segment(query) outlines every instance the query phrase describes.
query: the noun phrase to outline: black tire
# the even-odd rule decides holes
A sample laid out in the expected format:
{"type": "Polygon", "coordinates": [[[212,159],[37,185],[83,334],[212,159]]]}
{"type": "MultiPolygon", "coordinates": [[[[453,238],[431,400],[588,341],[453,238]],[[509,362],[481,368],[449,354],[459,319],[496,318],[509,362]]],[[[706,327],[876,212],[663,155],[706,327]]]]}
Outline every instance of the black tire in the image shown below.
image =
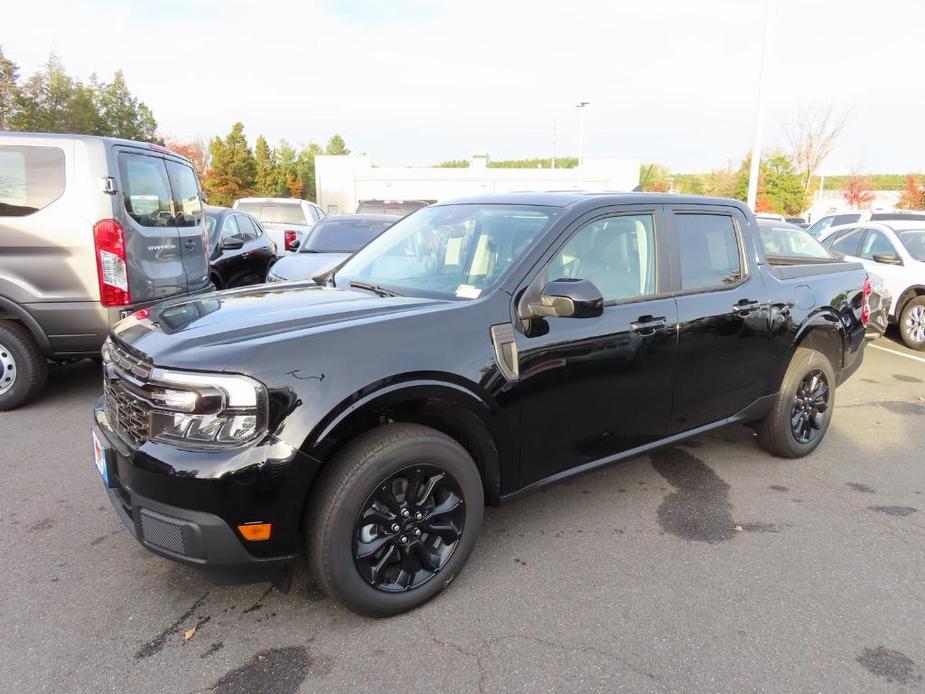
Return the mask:
{"type": "Polygon", "coordinates": [[[11,410],[25,403],[42,390],[47,380],[48,366],[46,358],[42,355],[30,333],[18,323],[11,321],[0,321],[0,369],[4,373],[0,375],[0,411],[11,410]]]}
{"type": "Polygon", "coordinates": [[[309,566],[316,582],[328,595],[356,613],[367,616],[384,617],[414,609],[434,597],[450,583],[464,566],[476,541],[484,511],[484,496],[481,478],[474,462],[465,449],[450,437],[434,429],[419,424],[393,423],[368,431],[350,443],[336,456],[309,500],[310,506],[305,528],[309,566]],[[424,583],[401,592],[387,592],[375,586],[362,576],[354,558],[355,540],[361,512],[384,483],[414,466],[436,468],[454,482],[461,495],[462,530],[444,564],[424,583]]]}
{"type": "Polygon", "coordinates": [[[769,413],[756,426],[759,444],[768,451],[780,457],[795,458],[806,456],[817,447],[824,437],[830,423],[835,402],[836,377],[831,364],[825,355],[818,351],[806,348],[798,348],[791,361],[779,392],[769,413]],[[826,390],[825,410],[821,412],[814,405],[816,398],[804,397],[804,387],[813,383],[813,376],[821,376],[815,383],[825,382],[826,390]],[[805,440],[807,420],[810,439],[805,440]]]}
{"type": "Polygon", "coordinates": [[[921,351],[925,349],[925,296],[918,296],[907,302],[903,308],[898,322],[901,336],[905,345],[912,349],[921,351]]]}

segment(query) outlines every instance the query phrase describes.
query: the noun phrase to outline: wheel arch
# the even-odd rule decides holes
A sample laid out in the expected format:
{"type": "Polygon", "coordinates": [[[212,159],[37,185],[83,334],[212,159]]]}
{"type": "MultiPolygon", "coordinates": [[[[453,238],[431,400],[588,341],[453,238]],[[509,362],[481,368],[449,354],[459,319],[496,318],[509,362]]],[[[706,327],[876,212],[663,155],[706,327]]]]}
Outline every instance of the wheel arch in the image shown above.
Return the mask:
{"type": "Polygon", "coordinates": [[[797,349],[806,348],[816,350],[828,358],[837,379],[844,365],[844,354],[847,343],[847,338],[845,327],[835,314],[825,311],[820,311],[807,319],[800,327],[791,345],[786,361],[782,365],[778,375],[778,384],[782,383],[785,373],[797,349]]]}
{"type": "Polygon", "coordinates": [[[896,308],[893,319],[898,322],[907,303],[918,296],[925,296],[925,285],[918,284],[908,287],[900,294],[895,304],[896,308]]]}
{"type": "Polygon", "coordinates": [[[302,452],[322,462],[318,472],[323,475],[327,465],[343,446],[360,434],[388,422],[408,422],[429,426],[448,435],[465,448],[477,465],[482,480],[486,503],[496,504],[500,496],[503,459],[510,454],[499,431],[498,413],[488,400],[469,387],[454,382],[415,378],[410,380],[363,389],[345,401],[315,427],[301,446],[302,452]]]}
{"type": "Polygon", "coordinates": [[[47,336],[42,328],[32,315],[15,303],[3,297],[0,297],[0,320],[11,320],[19,323],[24,327],[35,341],[43,355],[48,356],[53,353],[53,349],[47,336]]]}

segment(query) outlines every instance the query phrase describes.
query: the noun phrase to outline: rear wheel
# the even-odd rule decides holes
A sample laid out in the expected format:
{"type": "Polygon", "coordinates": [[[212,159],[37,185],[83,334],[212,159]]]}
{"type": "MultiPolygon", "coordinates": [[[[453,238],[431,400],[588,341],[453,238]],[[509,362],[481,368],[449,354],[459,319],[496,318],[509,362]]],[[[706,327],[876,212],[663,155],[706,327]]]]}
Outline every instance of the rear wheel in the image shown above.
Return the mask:
{"type": "Polygon", "coordinates": [[[833,368],[824,354],[813,349],[797,348],[771,410],[756,428],[760,445],[770,452],[781,457],[795,458],[807,455],[817,447],[824,437],[830,422],[834,405],[836,380],[833,368]]]}
{"type": "Polygon", "coordinates": [[[436,430],[417,424],[388,424],[363,434],[336,456],[312,498],[306,533],[310,568],[318,585],[334,598],[356,613],[372,616],[387,616],[413,609],[437,595],[462,569],[473,547],[480,528],[484,507],[483,490],[479,473],[471,457],[455,440],[436,430]]]}
{"type": "Polygon", "coordinates": [[[22,405],[43,389],[47,378],[48,368],[47,361],[38,348],[29,332],[17,323],[10,321],[0,321],[0,411],[10,410],[22,405]]]}
{"type": "Polygon", "coordinates": [[[906,303],[901,314],[899,322],[900,331],[903,341],[908,347],[918,350],[925,350],[925,296],[919,296],[906,303]]]}

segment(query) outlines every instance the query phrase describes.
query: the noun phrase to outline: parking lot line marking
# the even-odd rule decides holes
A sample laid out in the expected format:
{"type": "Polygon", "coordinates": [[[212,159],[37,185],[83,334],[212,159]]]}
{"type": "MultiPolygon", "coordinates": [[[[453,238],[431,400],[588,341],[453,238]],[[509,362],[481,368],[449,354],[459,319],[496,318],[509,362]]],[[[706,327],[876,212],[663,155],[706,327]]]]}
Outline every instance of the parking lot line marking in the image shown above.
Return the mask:
{"type": "Polygon", "coordinates": [[[870,344],[868,347],[891,353],[895,355],[903,357],[914,360],[920,362],[925,363],[925,358],[907,354],[890,349],[877,345],[870,344]]]}

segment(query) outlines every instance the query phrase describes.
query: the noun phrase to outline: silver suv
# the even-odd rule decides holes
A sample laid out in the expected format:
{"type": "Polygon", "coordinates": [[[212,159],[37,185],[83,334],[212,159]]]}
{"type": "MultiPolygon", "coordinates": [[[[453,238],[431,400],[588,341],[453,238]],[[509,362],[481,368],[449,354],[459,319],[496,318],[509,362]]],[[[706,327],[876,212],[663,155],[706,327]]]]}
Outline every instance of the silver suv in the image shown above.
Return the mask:
{"type": "Polygon", "coordinates": [[[97,356],[110,327],[122,317],[167,297],[211,289],[200,186],[194,170],[186,159],[157,145],[110,138],[87,136],[0,132],[0,385],[0,411],[14,408],[42,390],[50,362],[97,356]]]}

